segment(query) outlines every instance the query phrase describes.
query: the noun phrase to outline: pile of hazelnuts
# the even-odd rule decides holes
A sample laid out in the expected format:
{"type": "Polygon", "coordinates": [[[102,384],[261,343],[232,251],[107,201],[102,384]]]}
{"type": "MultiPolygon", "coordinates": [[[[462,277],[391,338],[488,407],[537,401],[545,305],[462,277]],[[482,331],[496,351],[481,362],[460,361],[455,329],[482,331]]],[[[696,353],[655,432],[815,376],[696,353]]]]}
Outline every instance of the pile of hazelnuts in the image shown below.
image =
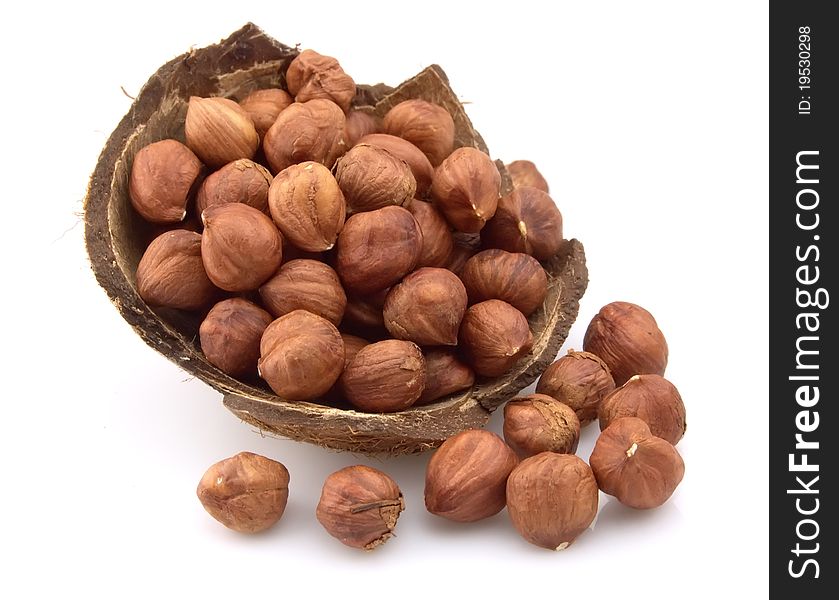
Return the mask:
{"type": "MultiPolygon", "coordinates": [[[[396,412],[471,388],[477,377],[499,377],[530,351],[533,339],[527,318],[544,303],[549,281],[541,263],[557,255],[563,245],[562,218],[537,167],[526,160],[506,165],[515,189],[502,197],[500,172],[488,155],[475,147],[455,148],[455,123],[446,108],[414,98],[394,105],[382,119],[352,105],[357,86],[334,59],[306,49],[290,63],[285,78],[287,89],[259,89],[238,102],[222,97],[190,98],[184,122],[185,143],[168,138],[139,149],[130,168],[129,196],[138,215],[164,229],[147,247],[136,270],[137,292],[150,307],[191,311],[202,316],[198,339],[207,361],[229,376],[246,381],[261,379],[283,400],[323,402],[374,413],[396,412]]],[[[590,525],[597,512],[599,489],[636,508],[651,508],[666,502],[682,478],[684,465],[674,446],[685,431],[685,411],[677,389],[663,378],[668,347],[651,314],[635,305],[618,301],[603,308],[587,329],[583,352],[570,352],[546,369],[534,394],[513,399],[504,408],[504,440],[485,430],[468,430],[447,439],[429,460],[424,503],[430,512],[460,522],[481,520],[507,508],[514,525],[529,542],[553,549],[563,549],[590,525]],[[581,426],[599,418],[602,431],[588,465],[575,455],[581,426]]],[[[289,473],[280,462],[243,452],[212,466],[200,481],[198,495],[208,512],[228,527],[243,532],[262,531],[280,520],[288,497],[289,473]]],[[[327,531],[349,546],[372,550],[390,537],[404,503],[398,484],[378,469],[354,465],[327,477],[316,515],[327,531]]]]}

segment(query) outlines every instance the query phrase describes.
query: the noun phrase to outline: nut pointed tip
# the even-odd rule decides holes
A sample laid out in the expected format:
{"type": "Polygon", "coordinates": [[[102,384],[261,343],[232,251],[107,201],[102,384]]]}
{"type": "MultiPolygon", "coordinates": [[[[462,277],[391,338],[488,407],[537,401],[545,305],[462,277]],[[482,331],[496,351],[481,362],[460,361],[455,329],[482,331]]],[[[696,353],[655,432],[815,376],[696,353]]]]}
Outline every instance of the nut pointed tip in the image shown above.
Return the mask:
{"type": "Polygon", "coordinates": [[[633,443],[631,447],[626,451],[626,454],[627,458],[631,458],[635,453],[637,451],[638,445],[637,443],[633,443]]]}
{"type": "Polygon", "coordinates": [[[570,544],[570,542],[562,542],[562,543],[558,545],[555,549],[555,551],[560,551],[566,549],[570,544]]]}

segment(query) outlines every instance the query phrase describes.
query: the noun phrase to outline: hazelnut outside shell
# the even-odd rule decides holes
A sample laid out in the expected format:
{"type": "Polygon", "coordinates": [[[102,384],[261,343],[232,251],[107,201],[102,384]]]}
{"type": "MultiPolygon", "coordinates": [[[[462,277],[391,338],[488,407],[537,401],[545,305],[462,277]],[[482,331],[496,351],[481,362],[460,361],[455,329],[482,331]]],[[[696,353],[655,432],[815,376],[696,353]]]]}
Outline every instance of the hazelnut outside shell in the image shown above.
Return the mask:
{"type": "Polygon", "coordinates": [[[357,143],[374,145],[385,149],[406,162],[409,166],[416,181],[417,195],[424,198],[430,189],[434,172],[434,168],[426,155],[412,143],[400,137],[382,133],[372,133],[359,138],[357,143]]]}
{"type": "Polygon", "coordinates": [[[259,136],[250,115],[237,103],[226,98],[215,97],[205,98],[193,96],[189,100],[185,123],[186,144],[203,162],[213,168],[217,168],[241,158],[253,159],[259,144],[259,136]]]}
{"type": "Polygon", "coordinates": [[[381,147],[360,143],[352,148],[337,161],[335,168],[335,178],[345,197],[348,214],[373,210],[392,205],[401,206],[411,202],[416,190],[416,182],[407,163],[381,147]]]}
{"type": "Polygon", "coordinates": [[[548,183],[538,170],[536,166],[533,162],[526,160],[516,160],[506,165],[507,172],[510,176],[514,187],[519,187],[526,186],[535,188],[548,193],[549,189],[548,183]]]}
{"type": "MultiPolygon", "coordinates": [[[[385,328],[382,305],[369,296],[361,297],[348,296],[347,303],[341,327],[365,337],[372,339],[381,339],[390,336],[385,328]]],[[[389,292],[389,288],[387,288],[381,292],[389,292]]]]}
{"type": "Polygon", "coordinates": [[[503,250],[489,249],[472,256],[465,264],[461,276],[469,297],[470,303],[476,303],[491,299],[503,300],[528,316],[541,306],[547,294],[547,277],[545,271],[537,260],[527,254],[507,252],[503,250]]]}
{"type": "Polygon", "coordinates": [[[274,316],[278,317],[298,309],[306,310],[328,320],[337,326],[343,317],[347,299],[337,274],[330,266],[317,260],[305,259],[296,259],[283,264],[274,276],[258,289],[263,304],[274,316]]]}
{"type": "Polygon", "coordinates": [[[462,277],[464,267],[470,258],[476,254],[477,250],[469,246],[461,244],[455,240],[453,247],[445,268],[447,268],[460,277],[462,277]]]}
{"type": "Polygon", "coordinates": [[[251,93],[239,103],[252,119],[260,139],[264,139],[265,135],[282,111],[293,103],[294,99],[283,89],[260,89],[251,93]]]}
{"type": "Polygon", "coordinates": [[[345,151],[346,147],[344,139],[346,120],[343,112],[333,101],[322,99],[314,99],[303,103],[297,102],[282,111],[263,139],[263,150],[269,165],[275,174],[292,165],[308,161],[318,162],[331,169],[337,158],[345,151]]]}
{"type": "Polygon", "coordinates": [[[576,452],[580,436],[580,422],[573,410],[568,406],[549,396],[538,393],[514,398],[505,405],[503,430],[505,442],[522,458],[545,452],[554,452],[564,454],[572,454],[576,452]]]}
{"type": "Polygon", "coordinates": [[[329,534],[348,546],[365,550],[373,550],[391,538],[399,516],[404,507],[404,501],[400,489],[393,479],[381,471],[367,466],[358,465],[344,468],[332,474],[326,479],[316,511],[316,517],[329,534]]]}
{"type": "Polygon", "coordinates": [[[435,206],[441,211],[452,226],[459,231],[471,233],[480,231],[496,213],[500,193],[501,179],[498,169],[488,155],[476,148],[464,147],[456,150],[435,169],[431,190],[435,206]]]}
{"type": "Polygon", "coordinates": [[[458,277],[446,269],[429,267],[423,267],[406,276],[401,282],[391,288],[384,305],[383,312],[385,326],[394,338],[412,341],[417,344],[425,346],[446,345],[457,345],[458,331],[468,303],[466,290],[458,277]]]}
{"type": "Polygon", "coordinates": [[[274,179],[269,190],[269,204],[271,216],[286,238],[297,247],[308,252],[322,252],[333,247],[345,222],[346,205],[344,196],[333,175],[327,168],[316,162],[308,161],[297,165],[293,165],[280,172],[274,179]]]}
{"type": "Polygon", "coordinates": [[[250,301],[242,298],[230,298],[217,303],[209,312],[199,327],[199,336],[202,351],[209,362],[231,377],[244,377],[256,374],[256,367],[259,356],[259,346],[262,335],[273,319],[269,313],[250,301]]]}
{"type": "Polygon", "coordinates": [[[213,284],[206,273],[201,255],[201,234],[185,230],[174,230],[163,233],[152,241],[145,251],[138,265],[136,273],[136,282],[138,294],[150,306],[192,310],[203,308],[215,298],[219,291],[213,284]]]}
{"type": "Polygon", "coordinates": [[[200,501],[210,515],[228,528],[244,533],[254,533],[262,531],[274,525],[281,517],[286,507],[288,495],[289,474],[285,466],[278,462],[250,452],[243,452],[213,465],[206,471],[198,485],[197,494],[200,501]]]}
{"type": "Polygon", "coordinates": [[[571,407],[575,412],[580,421],[584,425],[598,418],[598,410],[603,399],[615,389],[615,382],[607,365],[596,355],[586,352],[576,352],[572,350],[547,367],[539,379],[536,392],[550,396],[571,407]]]}
{"type": "Polygon", "coordinates": [[[208,276],[215,285],[227,291],[247,291],[256,289],[276,271],[282,261],[282,238],[271,219],[258,210],[240,202],[209,207],[201,214],[204,227],[201,244],[202,259],[208,276]]]}
{"type": "Polygon", "coordinates": [[[419,99],[410,99],[399,103],[388,111],[383,120],[383,126],[386,133],[400,137],[410,142],[420,149],[427,157],[433,166],[439,165],[445,158],[451,154],[454,147],[455,126],[452,117],[447,110],[435,104],[419,99]]]}
{"type": "Polygon", "coordinates": [[[420,398],[414,405],[422,405],[429,404],[451,394],[469,389],[474,385],[475,375],[471,368],[459,359],[453,350],[434,348],[424,352],[426,367],[426,381],[425,388],[420,398]]]}
{"type": "Polygon", "coordinates": [[[470,429],[459,433],[446,440],[434,453],[427,466],[425,485],[425,504],[428,511],[439,516],[458,522],[473,522],[495,515],[503,509],[506,503],[505,488],[508,476],[519,461],[516,455],[498,435],[485,430],[470,429]]]}
{"type": "Polygon", "coordinates": [[[584,350],[598,356],[609,366],[616,384],[621,385],[634,375],[649,374],[663,375],[668,361],[668,347],[664,336],[651,313],[638,305],[627,302],[618,301],[605,305],[591,321],[586,331],[583,344],[584,350]]]}
{"type": "Polygon", "coordinates": [[[267,169],[249,159],[240,159],[226,165],[208,176],[201,185],[196,196],[196,210],[199,215],[208,207],[217,205],[237,202],[245,204],[263,212],[268,212],[268,191],[273,178],[267,169]]]}
{"type": "Polygon", "coordinates": [[[421,351],[414,343],[400,340],[386,340],[365,346],[358,351],[341,376],[341,383],[345,396],[355,407],[368,412],[394,412],[406,409],[418,400],[424,388],[426,375],[425,361],[421,351]]]}
{"type": "Polygon", "coordinates": [[[598,486],[591,468],[581,459],[575,455],[544,452],[522,461],[511,473],[506,488],[508,513],[514,526],[527,541],[538,546],[553,550],[561,550],[566,548],[591,525],[597,513],[598,505],[598,486]]]}
{"type": "Polygon", "coordinates": [[[273,321],[264,332],[260,344],[259,374],[281,398],[291,401],[302,401],[315,399],[325,394],[339,378],[344,366],[344,345],[340,334],[333,324],[323,318],[303,310],[296,310],[273,321]]]}
{"type": "Polygon", "coordinates": [[[365,136],[378,133],[382,127],[381,120],[377,117],[368,113],[357,110],[351,110],[346,114],[345,141],[348,147],[351,148],[357,144],[365,136]]]}
{"type": "Polygon", "coordinates": [[[522,313],[507,303],[499,300],[489,300],[474,305],[467,309],[461,324],[459,339],[461,348],[467,360],[477,374],[489,377],[498,377],[509,369],[532,348],[532,337],[527,320],[522,313]]]}
{"type": "Polygon", "coordinates": [[[286,79],[289,92],[294,95],[297,102],[304,102],[314,99],[329,99],[337,105],[346,113],[356,93],[356,85],[352,78],[344,72],[336,58],[322,55],[312,50],[307,49],[298,54],[290,64],[286,73],[286,79]]]}
{"type": "Polygon", "coordinates": [[[604,493],[614,496],[622,503],[635,509],[646,509],[658,507],[669,499],[683,478],[685,466],[682,458],[673,445],[666,440],[653,435],[645,422],[636,417],[625,417],[614,420],[599,436],[590,458],[590,463],[599,486],[604,493]]]}
{"type": "Polygon", "coordinates": [[[181,222],[185,217],[190,192],[201,172],[203,166],[198,158],[187,146],[173,139],[166,139],[147,145],[138,151],[133,161],[129,184],[129,196],[133,207],[146,220],[153,223],[164,224],[181,222]]]}
{"type": "Polygon", "coordinates": [[[676,387],[671,382],[658,375],[648,374],[634,376],[623,385],[617,388],[603,400],[599,409],[600,427],[603,431],[615,420],[622,417],[638,417],[647,423],[653,435],[660,437],[675,445],[684,435],[686,428],[686,413],[683,401],[676,387]]]}
{"type": "Polygon", "coordinates": [[[556,255],[561,248],[563,241],[562,216],[555,203],[548,194],[535,188],[525,186],[516,188],[509,194],[500,199],[494,217],[480,233],[485,246],[509,251],[529,254],[541,261],[545,261],[556,255]]]}
{"type": "Polygon", "coordinates": [[[417,222],[422,233],[423,243],[417,267],[447,267],[454,245],[452,233],[448,223],[439,211],[435,208],[430,203],[415,199],[406,206],[417,222]]]}
{"type": "Polygon", "coordinates": [[[418,224],[409,211],[401,207],[390,206],[373,211],[354,214],[346,222],[337,240],[336,270],[347,289],[358,294],[366,294],[382,290],[393,285],[416,267],[422,247],[422,234],[418,224]]]}

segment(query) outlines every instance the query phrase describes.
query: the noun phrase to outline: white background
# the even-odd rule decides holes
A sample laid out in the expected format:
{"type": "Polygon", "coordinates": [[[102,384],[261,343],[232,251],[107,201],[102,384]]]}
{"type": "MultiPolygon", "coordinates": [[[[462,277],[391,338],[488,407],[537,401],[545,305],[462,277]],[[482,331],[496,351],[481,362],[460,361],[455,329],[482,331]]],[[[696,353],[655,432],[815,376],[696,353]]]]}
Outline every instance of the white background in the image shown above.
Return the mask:
{"type": "MultiPolygon", "coordinates": [[[[3,389],[0,594],[5,597],[246,597],[257,593],[280,597],[573,597],[694,598],[724,590],[725,597],[765,597],[767,590],[767,286],[768,17],[764,2],[533,2],[479,3],[289,2],[113,3],[109,5],[6,3],[2,11],[2,232],[2,338],[3,389]],[[216,42],[251,19],[277,39],[337,56],[356,81],[399,83],[432,62],[441,63],[497,159],[529,158],[539,165],[565,218],[566,233],[585,242],[591,281],[566,347],[580,348],[585,326],[602,304],[619,299],[637,302],[653,312],[670,343],[669,377],[679,388],[687,404],[689,429],[679,448],[687,464],[686,477],[669,504],[641,514],[603,496],[597,525],[566,551],[555,554],[526,544],[509,524],[506,512],[476,525],[452,525],[424,512],[421,484],[428,455],[380,461],[260,436],[223,409],[220,396],[146,347],[99,290],[87,265],[80,214],[87,181],[103,144],[131,103],[119,87],[134,95],[158,66],[190,48],[216,42]],[[224,529],[204,513],[193,490],[209,464],[245,449],[281,460],[291,471],[291,496],[283,521],[263,536],[245,537],[224,529]],[[313,516],[321,484],[328,473],[351,463],[372,464],[393,475],[408,502],[393,540],[371,555],[349,550],[325,533],[313,516]]],[[[579,454],[587,459],[597,433],[596,424],[585,430],[579,454]]],[[[500,431],[499,413],[489,426],[500,431]]]]}

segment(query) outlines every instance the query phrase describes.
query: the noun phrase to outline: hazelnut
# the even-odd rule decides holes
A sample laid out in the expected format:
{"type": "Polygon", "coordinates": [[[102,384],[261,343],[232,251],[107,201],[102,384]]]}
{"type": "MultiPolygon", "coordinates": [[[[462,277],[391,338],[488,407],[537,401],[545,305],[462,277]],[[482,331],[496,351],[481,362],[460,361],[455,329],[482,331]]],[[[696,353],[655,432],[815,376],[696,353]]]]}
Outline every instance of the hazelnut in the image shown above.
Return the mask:
{"type": "Polygon", "coordinates": [[[686,412],[682,398],[674,385],[659,375],[649,374],[633,376],[624,384],[615,390],[602,401],[599,410],[600,427],[603,431],[615,420],[622,417],[638,417],[645,421],[654,435],[662,438],[674,445],[682,438],[686,430],[686,412]]]}
{"type": "Polygon", "coordinates": [[[316,511],[317,518],[329,534],[348,546],[365,550],[372,550],[384,543],[393,536],[393,530],[404,505],[403,497],[399,488],[392,478],[377,469],[361,465],[344,468],[332,474],[326,479],[316,511]]]}
{"type": "Polygon", "coordinates": [[[416,146],[426,155],[433,166],[439,165],[452,151],[454,147],[455,126],[452,117],[446,109],[421,99],[411,99],[402,102],[390,109],[383,119],[383,125],[386,133],[403,138],[416,146]]]}
{"type": "Polygon", "coordinates": [[[499,200],[497,210],[494,217],[481,232],[481,237],[486,247],[498,248],[512,252],[519,252],[531,255],[540,260],[548,260],[558,253],[563,243],[562,216],[549,194],[532,187],[519,187],[499,200]]]}
{"type": "Polygon", "coordinates": [[[388,333],[385,327],[383,313],[383,306],[384,298],[379,302],[377,297],[381,295],[385,297],[391,288],[387,288],[371,296],[348,296],[343,320],[341,325],[372,339],[388,337],[388,333]]]}
{"type": "Polygon", "coordinates": [[[264,332],[260,344],[259,374],[277,395],[286,400],[299,401],[316,399],[326,393],[338,379],[344,366],[344,348],[341,336],[333,324],[323,318],[303,310],[295,310],[273,321],[264,332]]]}
{"type": "Polygon", "coordinates": [[[514,187],[518,188],[524,186],[533,187],[547,193],[549,190],[548,184],[533,162],[526,160],[516,160],[506,165],[506,168],[511,178],[514,187]]]}
{"type": "Polygon", "coordinates": [[[326,264],[316,260],[306,259],[296,259],[283,264],[274,276],[258,289],[263,304],[274,316],[278,317],[298,309],[306,310],[328,320],[337,326],[342,321],[347,299],[339,279],[334,270],[326,264]]]}
{"type": "Polygon", "coordinates": [[[600,489],[616,498],[622,503],[635,509],[646,509],[658,507],[668,500],[683,478],[685,467],[682,457],[670,442],[654,435],[643,420],[633,417],[624,417],[615,420],[600,434],[590,458],[590,463],[600,489]]]}
{"type": "Polygon", "coordinates": [[[201,244],[201,254],[207,274],[216,286],[228,291],[246,291],[256,289],[274,273],[280,265],[282,257],[282,238],[271,219],[257,209],[241,203],[232,203],[209,207],[201,214],[204,227],[201,244]]]}
{"type": "Polygon", "coordinates": [[[507,303],[499,300],[489,300],[471,306],[466,312],[461,324],[459,339],[463,353],[477,374],[489,377],[498,377],[508,370],[523,356],[529,352],[532,346],[532,337],[527,320],[522,313],[507,303]]]}
{"type": "Polygon", "coordinates": [[[389,292],[383,310],[385,325],[394,338],[412,341],[419,345],[457,345],[458,330],[467,306],[467,297],[465,288],[459,278],[448,270],[440,268],[424,267],[408,275],[389,292]]]}
{"type": "Polygon", "coordinates": [[[466,245],[460,244],[455,241],[448,261],[446,267],[458,276],[462,276],[463,270],[467,261],[476,254],[476,249],[466,245]]]}
{"type": "Polygon", "coordinates": [[[138,265],[136,273],[136,282],[138,294],[150,306],[192,310],[199,309],[211,302],[218,292],[206,273],[201,256],[201,234],[184,230],[173,230],[162,234],[153,240],[144,253],[138,265]]]}
{"type": "Polygon", "coordinates": [[[363,338],[349,334],[341,332],[341,336],[344,342],[345,354],[345,363],[344,367],[345,369],[355,357],[360,350],[366,346],[371,345],[369,341],[363,338]]]}
{"type": "Polygon", "coordinates": [[[383,148],[404,161],[408,164],[416,181],[417,195],[424,198],[430,189],[434,172],[434,168],[424,153],[412,143],[400,137],[381,133],[371,133],[360,138],[356,143],[361,144],[369,144],[383,148]]]}
{"type": "Polygon", "coordinates": [[[252,119],[260,139],[263,139],[268,130],[282,111],[294,102],[293,98],[285,91],[281,89],[264,89],[252,92],[239,103],[252,119]]]}
{"type": "Polygon", "coordinates": [[[202,164],[190,149],[176,140],[167,139],[146,146],[138,151],[133,161],[129,184],[129,195],[133,207],[146,221],[163,224],[181,222],[185,217],[189,194],[202,169],[202,164]]]}
{"type": "Polygon", "coordinates": [[[245,377],[256,373],[256,367],[259,356],[260,340],[265,330],[272,320],[272,316],[268,312],[251,302],[242,298],[230,298],[217,303],[209,312],[201,324],[199,330],[201,349],[209,362],[231,377],[245,377]]]}
{"type": "Polygon", "coordinates": [[[491,249],[480,252],[469,259],[464,266],[461,277],[468,293],[470,304],[492,299],[503,300],[528,316],[541,306],[547,294],[547,276],[540,263],[531,256],[521,253],[512,253],[496,249],[491,249]]]}
{"type": "Polygon", "coordinates": [[[297,102],[304,102],[314,99],[329,99],[340,107],[346,113],[356,92],[356,85],[352,78],[345,73],[336,59],[329,56],[322,55],[312,50],[304,50],[291,62],[286,73],[286,80],[289,91],[295,98],[297,102]]]}
{"type": "Polygon", "coordinates": [[[347,147],[353,147],[365,136],[378,133],[381,129],[381,120],[377,117],[371,114],[357,110],[350,110],[346,116],[345,139],[347,147]]]}
{"type": "Polygon", "coordinates": [[[417,266],[444,267],[448,264],[454,245],[453,237],[449,225],[440,212],[429,203],[418,200],[415,200],[406,206],[417,222],[422,233],[423,243],[417,266]]]}
{"type": "Polygon", "coordinates": [[[288,496],[289,474],[285,466],[278,462],[250,452],[242,452],[234,456],[221,461],[213,465],[206,471],[198,485],[197,492],[199,500],[210,515],[228,528],[243,533],[256,533],[269,528],[280,519],[286,507],[288,496]]]}
{"type": "Polygon", "coordinates": [[[348,218],[337,240],[336,269],[346,288],[358,294],[367,294],[392,286],[415,268],[422,248],[422,234],[418,224],[409,211],[401,207],[389,206],[373,211],[358,213],[348,218]]]}
{"type": "Polygon", "coordinates": [[[524,460],[513,470],[507,482],[507,509],[513,525],[528,542],[552,550],[564,550],[591,525],[597,513],[598,505],[598,486],[591,469],[584,461],[575,455],[544,452],[524,460]]]}
{"type": "Polygon", "coordinates": [[[335,161],[345,150],[344,134],[345,124],[345,115],[335,103],[324,99],[316,99],[301,103],[297,102],[282,111],[264,137],[263,146],[264,154],[273,172],[277,173],[294,164],[310,161],[320,162],[331,169],[335,161]]]}
{"type": "Polygon", "coordinates": [[[495,515],[503,509],[506,503],[505,490],[507,478],[518,462],[516,455],[498,435],[485,430],[472,429],[461,432],[447,439],[432,456],[427,466],[425,485],[425,505],[429,512],[457,522],[473,522],[495,515]]]}
{"type": "Polygon", "coordinates": [[[217,168],[241,158],[252,159],[259,145],[259,136],[249,115],[237,102],[221,97],[203,98],[192,96],[189,101],[185,121],[185,134],[187,146],[206,164],[213,168],[217,168]]]}
{"type": "Polygon", "coordinates": [[[603,399],[616,388],[609,367],[596,355],[585,352],[576,352],[571,350],[566,355],[548,366],[539,379],[535,392],[550,396],[571,407],[575,412],[582,426],[598,418],[598,410],[603,399]]]}
{"type": "Polygon", "coordinates": [[[453,227],[461,232],[479,232],[495,214],[500,191],[501,179],[497,168],[488,155],[474,148],[464,147],[456,150],[437,167],[434,173],[431,192],[436,207],[442,212],[453,227]]]}
{"type": "Polygon", "coordinates": [[[269,190],[269,205],[272,218],[283,233],[296,247],[309,252],[321,252],[332,248],[337,240],[338,234],[344,226],[346,206],[344,196],[330,170],[318,163],[309,161],[297,165],[293,165],[282,171],[274,178],[269,190]]]}
{"type": "Polygon", "coordinates": [[[376,146],[362,144],[352,147],[335,165],[335,177],[346,199],[348,214],[373,210],[391,205],[400,206],[410,202],[416,190],[416,183],[407,163],[386,150],[376,146]]]}
{"type": "Polygon", "coordinates": [[[654,374],[663,375],[668,361],[668,345],[654,318],[648,311],[637,305],[626,302],[613,302],[603,307],[590,323],[586,331],[583,344],[584,350],[598,356],[608,365],[616,384],[621,385],[635,374],[654,374]]]}
{"type": "Polygon", "coordinates": [[[245,204],[263,212],[268,212],[268,191],[273,178],[268,170],[261,165],[248,159],[240,159],[226,165],[206,178],[199,189],[196,198],[196,208],[199,215],[207,208],[211,206],[236,202],[245,204]]]}
{"type": "Polygon", "coordinates": [[[347,366],[341,378],[342,386],[345,396],[356,407],[367,412],[394,412],[403,410],[415,403],[423,391],[425,382],[425,362],[421,351],[416,345],[410,342],[398,340],[383,340],[366,346],[357,352],[354,358],[347,366]]]}
{"type": "Polygon", "coordinates": [[[426,384],[420,399],[414,404],[419,405],[429,404],[444,397],[470,388],[474,385],[475,375],[471,368],[459,359],[453,350],[435,348],[426,351],[424,355],[426,364],[426,384]]]}
{"type": "Polygon", "coordinates": [[[522,458],[545,452],[552,452],[564,454],[572,454],[576,452],[580,435],[580,423],[574,411],[566,405],[548,396],[539,393],[517,397],[505,404],[503,426],[504,438],[508,445],[522,458]]]}

